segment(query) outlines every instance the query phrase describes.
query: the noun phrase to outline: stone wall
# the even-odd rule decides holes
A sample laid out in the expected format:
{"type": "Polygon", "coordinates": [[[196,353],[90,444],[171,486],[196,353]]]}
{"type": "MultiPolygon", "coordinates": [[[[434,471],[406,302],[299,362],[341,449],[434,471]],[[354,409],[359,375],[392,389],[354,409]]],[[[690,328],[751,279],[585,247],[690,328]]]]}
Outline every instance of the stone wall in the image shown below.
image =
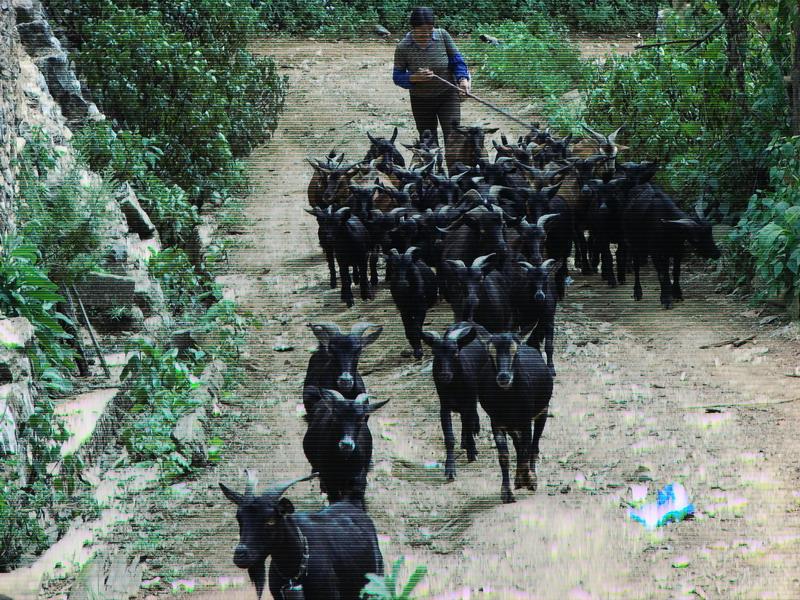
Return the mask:
{"type": "Polygon", "coordinates": [[[14,230],[14,215],[13,210],[15,179],[12,170],[12,161],[16,153],[15,143],[18,125],[17,110],[20,66],[17,59],[18,41],[16,33],[16,25],[15,12],[8,0],[0,0],[0,235],[14,230]]]}

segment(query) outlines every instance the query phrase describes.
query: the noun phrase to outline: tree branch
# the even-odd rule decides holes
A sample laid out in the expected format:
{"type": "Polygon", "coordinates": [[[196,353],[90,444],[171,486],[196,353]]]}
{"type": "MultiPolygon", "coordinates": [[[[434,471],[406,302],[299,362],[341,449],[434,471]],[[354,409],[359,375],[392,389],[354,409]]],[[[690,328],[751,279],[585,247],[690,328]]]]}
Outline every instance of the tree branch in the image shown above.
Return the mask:
{"type": "Polygon", "coordinates": [[[696,48],[714,36],[724,25],[725,21],[723,20],[715,26],[700,38],[681,40],[672,40],[663,42],[648,44],[642,44],[634,46],[635,49],[642,49],[658,47],[674,44],[679,44],[688,43],[692,45],[683,52],[686,53],[696,48]]]}

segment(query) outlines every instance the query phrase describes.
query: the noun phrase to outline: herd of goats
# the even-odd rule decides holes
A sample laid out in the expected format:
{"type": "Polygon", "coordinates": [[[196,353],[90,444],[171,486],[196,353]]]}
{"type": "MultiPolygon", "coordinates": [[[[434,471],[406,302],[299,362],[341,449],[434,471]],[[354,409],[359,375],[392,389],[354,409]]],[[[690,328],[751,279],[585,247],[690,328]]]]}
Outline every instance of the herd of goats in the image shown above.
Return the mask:
{"type": "MultiPolygon", "coordinates": [[[[362,300],[373,298],[378,282],[378,254],[385,255],[386,278],[415,358],[422,357],[422,341],[430,347],[446,451],[445,478],[455,479],[455,438],[451,419],[454,412],[461,415],[461,447],[471,463],[476,457],[475,435],[479,433],[478,403],[489,416],[502,474],[501,500],[514,502],[510,481],[508,435],[516,450],[515,488],[537,489],[535,467],[555,377],[553,346],[556,308],[569,281],[567,261],[574,247],[574,265],[585,274],[599,272],[610,287],[623,283],[632,266],[635,300],[641,300],[640,266],[650,257],[658,275],[663,308],[682,298],[679,269],[686,242],[703,258],[719,258],[710,223],[699,210],[689,216],[658,186],[650,183],[659,166],[653,162],[618,162],[617,131],[605,136],[584,126],[590,137],[574,142],[571,135],[559,139],[536,125],[514,145],[504,136],[493,144],[497,156],[490,162],[483,140],[497,129],[456,126],[444,154],[427,131],[416,144],[405,146],[414,155],[409,167],[395,145],[397,128],[390,139],[369,135],[370,147],[363,161],[347,164],[333,151],[322,160],[308,159],[315,170],[308,188],[309,211],[317,220],[320,243],[330,268],[330,287],[337,288],[337,263],[342,302],[353,306],[352,284],[359,285],[362,300]],[[451,305],[455,322],[442,333],[423,330],[426,313],[440,297],[451,305]],[[610,251],[616,245],[616,265],[610,251]]],[[[225,496],[236,504],[240,535],[233,563],[248,570],[260,598],[267,581],[266,558],[272,556],[267,583],[274,599],[357,600],[369,573],[384,573],[374,524],[366,512],[365,493],[373,446],[367,418],[387,402],[371,403],[357,364],[363,349],[377,339],[383,327],[359,322],[346,334],[334,322],[308,324],[319,343],[309,362],[302,393],[308,428],[302,444],[313,475],[275,486],[257,496],[255,475],[250,471],[243,495],[220,484],[225,496]],[[316,513],[296,512],[284,492],[295,483],[317,476],[330,504],[316,513]]]]}

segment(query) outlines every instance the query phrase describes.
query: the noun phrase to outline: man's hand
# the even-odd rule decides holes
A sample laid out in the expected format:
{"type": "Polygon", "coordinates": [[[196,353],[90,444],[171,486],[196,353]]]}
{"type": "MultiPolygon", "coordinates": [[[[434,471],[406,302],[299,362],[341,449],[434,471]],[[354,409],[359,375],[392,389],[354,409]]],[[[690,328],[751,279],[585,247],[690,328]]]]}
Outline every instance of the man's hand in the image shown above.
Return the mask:
{"type": "Polygon", "coordinates": [[[460,88],[460,94],[462,98],[464,98],[471,93],[471,83],[469,79],[465,78],[461,78],[458,83],[458,87],[460,88]]]}
{"type": "Polygon", "coordinates": [[[431,80],[434,74],[430,69],[426,68],[424,69],[420,69],[416,72],[412,74],[409,79],[411,83],[419,83],[431,80]]]}

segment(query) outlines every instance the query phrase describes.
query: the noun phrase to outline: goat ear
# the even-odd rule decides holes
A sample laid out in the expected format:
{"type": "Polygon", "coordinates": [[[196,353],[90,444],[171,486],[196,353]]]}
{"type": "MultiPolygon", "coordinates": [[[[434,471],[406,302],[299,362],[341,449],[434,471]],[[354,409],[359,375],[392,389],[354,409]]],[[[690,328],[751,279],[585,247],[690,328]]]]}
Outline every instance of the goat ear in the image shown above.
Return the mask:
{"type": "Polygon", "coordinates": [[[367,132],[367,135],[370,142],[374,145],[378,145],[378,141],[372,136],[370,132],[367,132]]]}
{"type": "Polygon", "coordinates": [[[480,329],[476,328],[472,328],[476,331],[476,336],[482,345],[486,346],[489,345],[491,341],[491,334],[481,327],[480,329]]]}
{"type": "Polygon", "coordinates": [[[523,342],[527,340],[527,338],[531,335],[535,328],[535,325],[529,326],[519,329],[517,335],[523,342]]]}
{"type": "Polygon", "coordinates": [[[398,135],[398,129],[396,126],[393,131],[393,133],[390,139],[390,141],[393,145],[398,135]]]}
{"type": "Polygon", "coordinates": [[[621,151],[628,150],[630,147],[618,144],[615,144],[616,147],[618,151],[621,151]]]}
{"type": "Polygon", "coordinates": [[[313,216],[317,216],[315,209],[303,208],[304,211],[313,216]]]}
{"type": "Polygon", "coordinates": [[[674,226],[687,231],[694,229],[698,227],[698,223],[692,219],[688,218],[684,218],[675,220],[670,220],[660,219],[663,224],[674,226]]]}
{"type": "Polygon", "coordinates": [[[228,500],[237,505],[241,504],[243,500],[243,495],[236,492],[232,490],[223,484],[219,482],[219,486],[223,493],[228,500]]]}
{"type": "Polygon", "coordinates": [[[436,332],[430,331],[421,332],[421,340],[431,347],[434,347],[441,343],[442,339],[440,335],[436,332]]]}
{"type": "Polygon", "coordinates": [[[387,404],[390,400],[386,400],[381,402],[369,405],[365,407],[365,414],[371,414],[375,412],[387,404]]]}
{"type": "Polygon", "coordinates": [[[364,336],[363,331],[360,338],[362,342],[363,346],[367,346],[371,344],[376,341],[381,334],[383,330],[383,326],[377,325],[379,326],[374,326],[374,331],[364,336]]]}
{"type": "Polygon", "coordinates": [[[462,349],[476,339],[477,331],[475,327],[467,327],[469,328],[462,329],[457,338],[456,339],[456,343],[459,349],[462,349]]]}
{"type": "Polygon", "coordinates": [[[484,128],[483,130],[484,134],[490,134],[490,135],[495,133],[500,129],[498,128],[484,128]]]}
{"type": "Polygon", "coordinates": [[[277,504],[277,511],[280,516],[285,516],[294,513],[295,509],[293,503],[288,498],[282,497],[277,504]]]}

